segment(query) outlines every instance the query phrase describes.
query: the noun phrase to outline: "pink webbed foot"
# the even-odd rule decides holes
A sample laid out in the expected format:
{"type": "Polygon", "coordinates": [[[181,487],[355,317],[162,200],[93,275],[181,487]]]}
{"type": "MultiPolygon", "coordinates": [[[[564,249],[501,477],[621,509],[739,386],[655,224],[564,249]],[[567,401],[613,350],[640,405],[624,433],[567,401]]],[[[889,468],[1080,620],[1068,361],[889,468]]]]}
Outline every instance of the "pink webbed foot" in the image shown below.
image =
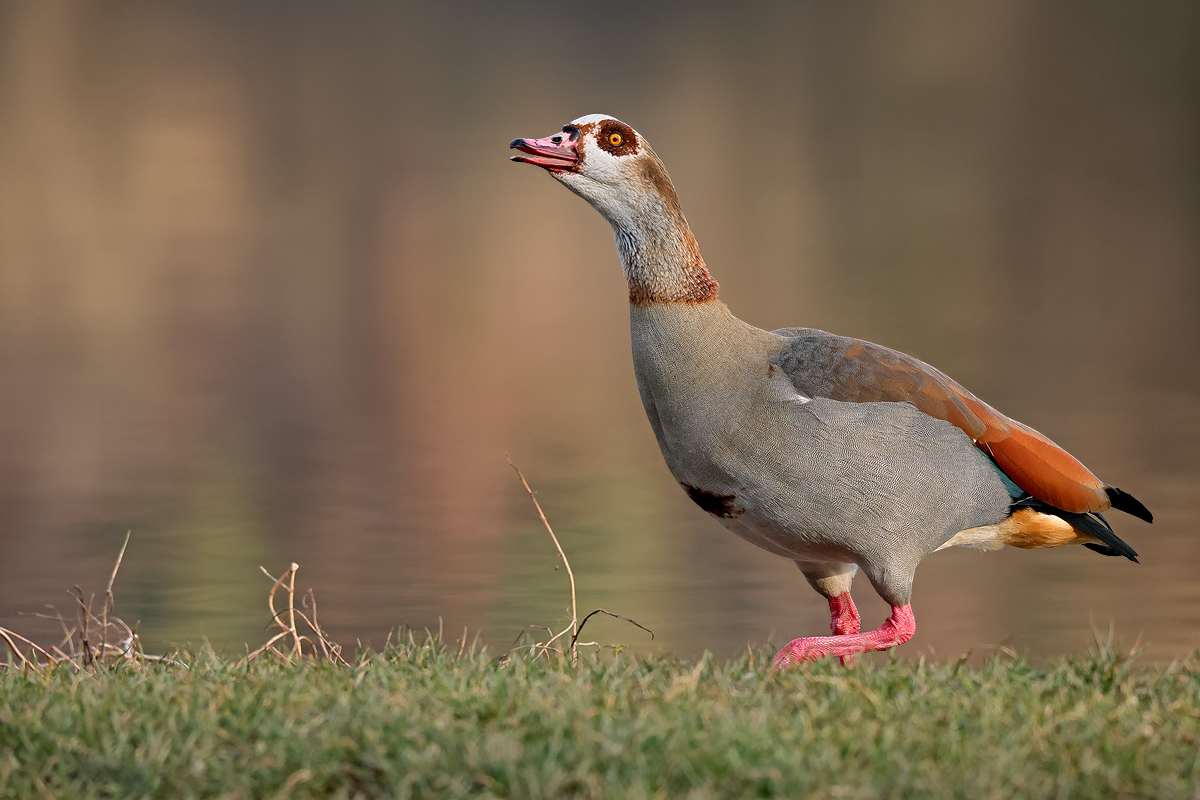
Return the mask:
{"type": "Polygon", "coordinates": [[[798,663],[829,657],[840,657],[845,664],[857,653],[887,650],[908,641],[915,632],[915,619],[910,606],[892,607],[892,614],[879,629],[863,633],[853,633],[824,637],[810,637],[798,638],[787,645],[775,656],[774,669],[786,669],[798,663]]]}

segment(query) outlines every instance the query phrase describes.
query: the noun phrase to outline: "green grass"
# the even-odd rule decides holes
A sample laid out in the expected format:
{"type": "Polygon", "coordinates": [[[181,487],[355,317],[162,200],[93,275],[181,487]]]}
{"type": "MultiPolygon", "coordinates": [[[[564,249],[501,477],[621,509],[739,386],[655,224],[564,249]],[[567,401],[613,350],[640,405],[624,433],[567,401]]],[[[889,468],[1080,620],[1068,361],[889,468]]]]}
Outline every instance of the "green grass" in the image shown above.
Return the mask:
{"type": "Polygon", "coordinates": [[[1018,659],[994,659],[976,667],[893,660],[846,669],[832,662],[772,675],[761,652],[724,665],[616,656],[583,659],[581,664],[512,661],[506,665],[432,644],[410,643],[351,667],[259,661],[240,666],[213,656],[192,656],[185,666],[162,664],[79,672],[67,664],[46,671],[0,671],[0,797],[416,797],[420,798],[705,797],[871,798],[875,797],[1200,798],[1200,672],[1193,660],[1168,667],[1139,667],[1107,652],[1037,667],[1018,659]]]}

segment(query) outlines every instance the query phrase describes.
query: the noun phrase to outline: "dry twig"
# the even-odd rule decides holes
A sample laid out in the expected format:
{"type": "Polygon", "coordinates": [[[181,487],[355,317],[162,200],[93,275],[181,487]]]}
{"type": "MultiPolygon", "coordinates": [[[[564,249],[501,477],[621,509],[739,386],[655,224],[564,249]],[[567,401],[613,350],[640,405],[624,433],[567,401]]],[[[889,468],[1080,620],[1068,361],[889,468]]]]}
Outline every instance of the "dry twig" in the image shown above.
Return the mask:
{"type": "Polygon", "coordinates": [[[293,562],[288,571],[276,579],[263,566],[259,569],[274,583],[268,594],[268,607],[271,613],[271,621],[268,626],[268,630],[273,628],[277,631],[260,647],[246,656],[246,663],[252,661],[265,653],[270,653],[276,657],[289,661],[294,657],[301,660],[307,656],[347,666],[352,666],[341,654],[342,648],[327,635],[318,622],[315,596],[310,588],[302,598],[302,608],[312,610],[309,615],[295,607],[295,580],[299,565],[293,562]],[[281,610],[276,610],[275,597],[281,587],[287,589],[287,607],[281,610]],[[303,623],[310,633],[303,633],[298,626],[297,620],[303,623]],[[309,648],[306,654],[305,643],[309,648]]]}
{"type": "Polygon", "coordinates": [[[602,609],[597,609],[591,612],[580,622],[578,618],[575,577],[569,561],[540,504],[522,472],[512,460],[506,455],[507,462],[515,471],[534,505],[543,524],[550,536],[564,565],[570,581],[571,606],[570,611],[570,624],[557,634],[545,626],[531,625],[526,627],[546,629],[550,636],[546,641],[512,648],[509,652],[525,648],[535,653],[534,660],[551,652],[561,654],[561,650],[552,645],[570,632],[569,649],[572,667],[578,665],[578,648],[582,646],[599,646],[599,642],[578,642],[579,635],[588,619],[599,613],[629,622],[654,636],[651,630],[631,619],[602,609]]]}
{"type": "MultiPolygon", "coordinates": [[[[75,586],[71,592],[76,608],[76,621],[71,625],[57,608],[49,606],[53,613],[33,613],[28,616],[59,622],[64,636],[58,645],[45,648],[7,628],[0,627],[0,646],[7,649],[7,663],[0,662],[0,668],[43,669],[66,663],[78,670],[125,663],[163,662],[180,665],[179,661],[169,657],[144,654],[136,629],[114,615],[115,603],[114,586],[130,540],[128,532],[107,582],[101,609],[94,609],[95,595],[86,595],[80,586],[75,586]]],[[[278,631],[261,647],[247,656],[247,662],[268,651],[284,659],[311,657],[350,666],[341,653],[341,647],[328,636],[318,623],[316,599],[310,588],[301,599],[301,605],[297,609],[295,583],[298,565],[293,563],[285,574],[279,579],[262,570],[274,582],[267,599],[272,618],[271,626],[278,631]],[[287,602],[284,608],[276,610],[276,594],[282,586],[287,591],[287,602]]]]}
{"type": "Polygon", "coordinates": [[[63,630],[63,638],[58,645],[44,648],[9,629],[0,627],[0,637],[8,651],[7,665],[2,666],[36,669],[49,668],[64,662],[78,669],[111,666],[123,662],[139,664],[148,661],[173,661],[168,658],[148,655],[143,652],[136,629],[111,613],[115,610],[114,585],[130,539],[128,532],[113,568],[106,588],[103,607],[97,612],[93,609],[94,595],[85,597],[83,590],[76,585],[71,593],[76,605],[76,624],[71,626],[56,607],[50,606],[54,614],[33,613],[26,616],[57,621],[63,630]],[[94,632],[100,643],[94,644],[92,638],[94,632]],[[23,652],[23,645],[28,646],[28,652],[23,652]]]}

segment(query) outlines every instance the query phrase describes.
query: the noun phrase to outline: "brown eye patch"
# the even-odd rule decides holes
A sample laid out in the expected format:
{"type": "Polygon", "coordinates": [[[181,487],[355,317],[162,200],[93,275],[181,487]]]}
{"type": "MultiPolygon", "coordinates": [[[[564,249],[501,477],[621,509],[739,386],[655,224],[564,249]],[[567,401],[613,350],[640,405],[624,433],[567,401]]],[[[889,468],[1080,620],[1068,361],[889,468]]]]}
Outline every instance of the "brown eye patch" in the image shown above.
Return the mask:
{"type": "Polygon", "coordinates": [[[615,155],[627,155],[635,153],[639,150],[637,136],[630,127],[614,121],[604,125],[596,139],[600,147],[604,150],[615,155]]]}

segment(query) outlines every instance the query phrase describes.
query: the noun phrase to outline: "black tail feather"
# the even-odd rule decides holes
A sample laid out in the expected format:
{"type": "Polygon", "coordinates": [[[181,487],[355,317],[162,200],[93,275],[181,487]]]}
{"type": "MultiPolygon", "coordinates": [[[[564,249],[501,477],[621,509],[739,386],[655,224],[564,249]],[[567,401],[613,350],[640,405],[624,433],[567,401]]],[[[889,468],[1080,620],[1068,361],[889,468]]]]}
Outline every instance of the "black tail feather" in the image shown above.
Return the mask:
{"type": "MultiPolygon", "coordinates": [[[[1122,555],[1137,563],[1137,553],[1124,541],[1117,537],[1105,520],[1098,514],[1080,514],[1068,512],[1057,511],[1056,514],[1065,520],[1078,530],[1082,531],[1100,540],[1107,550],[1115,551],[1110,555],[1122,555]]],[[[1110,554],[1093,546],[1091,549],[1110,554]]]]}
{"type": "Polygon", "coordinates": [[[1107,486],[1106,493],[1113,508],[1126,512],[1147,522],[1153,522],[1153,515],[1143,504],[1131,495],[1115,487],[1107,486]]]}
{"type": "Polygon", "coordinates": [[[1107,556],[1123,556],[1138,564],[1137,552],[1115,534],[1105,518],[1099,514],[1065,512],[1033,497],[1027,495],[1012,504],[1011,508],[1031,508],[1039,512],[1060,517],[1080,531],[1098,539],[1100,543],[1086,543],[1085,547],[1107,556]]]}

